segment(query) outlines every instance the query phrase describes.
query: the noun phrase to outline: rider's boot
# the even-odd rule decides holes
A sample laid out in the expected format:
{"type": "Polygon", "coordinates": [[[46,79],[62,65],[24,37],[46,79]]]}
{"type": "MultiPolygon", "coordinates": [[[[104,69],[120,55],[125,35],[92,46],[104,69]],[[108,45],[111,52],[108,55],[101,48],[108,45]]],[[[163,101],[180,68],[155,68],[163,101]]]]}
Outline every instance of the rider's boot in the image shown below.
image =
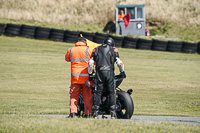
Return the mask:
{"type": "Polygon", "coordinates": [[[95,105],[93,107],[93,118],[97,119],[98,118],[98,114],[99,106],[95,105]]]}
{"type": "Polygon", "coordinates": [[[110,107],[111,111],[111,119],[116,119],[117,117],[116,113],[116,109],[115,105],[113,105],[110,107]]]}
{"type": "Polygon", "coordinates": [[[85,115],[84,118],[91,118],[91,115],[85,115]]]}
{"type": "Polygon", "coordinates": [[[70,115],[66,118],[76,118],[77,117],[75,113],[70,113],[70,115]]]}

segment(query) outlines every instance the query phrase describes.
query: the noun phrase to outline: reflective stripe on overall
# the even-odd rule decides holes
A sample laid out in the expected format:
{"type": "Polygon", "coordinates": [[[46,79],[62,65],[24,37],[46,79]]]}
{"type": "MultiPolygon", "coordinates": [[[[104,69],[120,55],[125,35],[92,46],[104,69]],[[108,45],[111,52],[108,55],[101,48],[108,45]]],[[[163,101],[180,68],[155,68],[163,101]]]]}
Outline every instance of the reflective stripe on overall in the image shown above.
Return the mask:
{"type": "Polygon", "coordinates": [[[68,49],[66,61],[71,62],[71,84],[77,84],[75,83],[81,84],[85,84],[85,83],[88,79],[89,75],[88,74],[88,64],[89,60],[91,57],[92,49],[80,42],[76,43],[75,47],[68,49]]]}
{"type": "MultiPolygon", "coordinates": [[[[72,59],[72,47],[70,50],[70,60],[71,62],[78,61],[89,61],[88,57],[88,53],[89,47],[87,47],[86,50],[85,55],[85,59],[81,59],[75,58],[77,59],[72,59]]],[[[87,74],[73,73],[72,73],[71,72],[71,76],[90,76],[87,74]]]]}

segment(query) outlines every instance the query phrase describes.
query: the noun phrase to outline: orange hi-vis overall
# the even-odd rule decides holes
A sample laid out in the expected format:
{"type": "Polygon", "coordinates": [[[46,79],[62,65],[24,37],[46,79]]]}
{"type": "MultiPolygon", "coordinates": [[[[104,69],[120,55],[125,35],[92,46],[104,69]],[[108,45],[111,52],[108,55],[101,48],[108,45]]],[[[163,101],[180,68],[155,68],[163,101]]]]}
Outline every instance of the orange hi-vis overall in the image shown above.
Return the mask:
{"type": "Polygon", "coordinates": [[[125,16],[124,12],[121,16],[121,14],[118,14],[118,20],[123,19],[125,16]]]}
{"type": "Polygon", "coordinates": [[[89,48],[85,43],[81,42],[77,42],[75,45],[75,47],[69,48],[65,57],[65,59],[67,62],[71,62],[71,78],[70,97],[70,113],[77,113],[77,103],[81,92],[82,90],[82,94],[85,105],[85,113],[86,115],[90,115],[92,112],[92,107],[93,101],[92,96],[91,89],[85,85],[85,83],[88,79],[89,78],[88,71],[88,64],[90,57],[91,59],[92,48],[89,48]]]}
{"type": "Polygon", "coordinates": [[[92,49],[88,47],[85,43],[81,42],[77,42],[74,47],[68,49],[65,60],[69,62],[71,62],[71,84],[75,84],[76,83],[81,84],[85,84],[89,77],[88,72],[88,64],[89,60],[91,57],[92,49]]]}

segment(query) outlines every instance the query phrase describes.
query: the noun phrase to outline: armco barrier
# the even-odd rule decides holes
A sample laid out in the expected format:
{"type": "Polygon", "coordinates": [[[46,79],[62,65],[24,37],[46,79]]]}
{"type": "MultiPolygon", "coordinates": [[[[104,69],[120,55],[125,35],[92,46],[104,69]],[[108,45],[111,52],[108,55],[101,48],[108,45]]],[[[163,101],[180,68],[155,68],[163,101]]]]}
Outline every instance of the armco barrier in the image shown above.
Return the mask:
{"type": "Polygon", "coordinates": [[[36,27],[34,26],[22,25],[21,29],[20,34],[21,37],[32,38],[36,37],[35,36],[35,31],[36,27]]]}
{"type": "Polygon", "coordinates": [[[167,47],[168,41],[164,41],[153,39],[152,46],[152,50],[161,51],[166,51],[167,47]]]}
{"type": "Polygon", "coordinates": [[[187,53],[196,53],[198,47],[198,43],[193,43],[183,42],[182,52],[187,53]]]}
{"type": "Polygon", "coordinates": [[[167,51],[174,52],[181,52],[182,50],[182,46],[183,42],[182,42],[168,41],[167,50],[167,51]]]}
{"type": "Polygon", "coordinates": [[[0,24],[0,35],[3,35],[5,30],[6,24],[0,24]]]}
{"type": "Polygon", "coordinates": [[[12,24],[7,24],[6,28],[5,29],[4,35],[9,36],[20,36],[21,26],[22,25],[12,24]]]}
{"type": "Polygon", "coordinates": [[[151,50],[152,44],[152,40],[139,39],[137,45],[137,49],[150,50],[151,50]]]}
{"type": "Polygon", "coordinates": [[[64,40],[64,35],[65,31],[64,30],[52,29],[51,28],[50,35],[49,39],[53,41],[59,41],[63,42],[64,40]]]}
{"type": "Polygon", "coordinates": [[[74,43],[77,42],[80,32],[78,31],[72,31],[66,30],[64,36],[64,42],[74,43]]]}
{"type": "Polygon", "coordinates": [[[0,24],[0,35],[13,36],[20,36],[28,38],[42,39],[45,40],[62,41],[66,42],[73,43],[77,42],[78,38],[80,35],[80,33],[85,37],[94,42],[102,44],[104,39],[107,37],[111,37],[115,40],[116,44],[116,47],[130,48],[137,49],[155,50],[160,51],[178,52],[191,53],[196,53],[196,52],[200,54],[200,42],[196,43],[181,42],[169,41],[163,41],[154,39],[152,40],[148,40],[136,38],[126,37],[120,37],[107,34],[97,33],[99,32],[93,33],[78,31],[73,31],[65,30],[53,29],[41,27],[30,26],[26,25],[8,24],[0,24]]]}
{"type": "Polygon", "coordinates": [[[136,38],[124,37],[124,39],[122,45],[123,48],[131,48],[136,49],[138,40],[138,38],[136,38]]]}
{"type": "Polygon", "coordinates": [[[36,27],[35,36],[36,39],[47,40],[49,40],[49,37],[51,29],[49,28],[40,27],[36,27]]]}

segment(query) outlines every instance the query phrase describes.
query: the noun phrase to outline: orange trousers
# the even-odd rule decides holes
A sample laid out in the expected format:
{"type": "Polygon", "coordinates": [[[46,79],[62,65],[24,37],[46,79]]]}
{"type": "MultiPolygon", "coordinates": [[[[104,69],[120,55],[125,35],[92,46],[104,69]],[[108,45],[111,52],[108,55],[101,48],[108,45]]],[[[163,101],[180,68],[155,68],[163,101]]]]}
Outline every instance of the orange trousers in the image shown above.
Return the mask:
{"type": "Polygon", "coordinates": [[[84,106],[85,114],[87,115],[91,115],[92,113],[93,98],[92,97],[92,90],[84,84],[71,84],[70,91],[70,113],[77,113],[77,105],[80,94],[82,91],[82,94],[84,102],[84,106]]]}

